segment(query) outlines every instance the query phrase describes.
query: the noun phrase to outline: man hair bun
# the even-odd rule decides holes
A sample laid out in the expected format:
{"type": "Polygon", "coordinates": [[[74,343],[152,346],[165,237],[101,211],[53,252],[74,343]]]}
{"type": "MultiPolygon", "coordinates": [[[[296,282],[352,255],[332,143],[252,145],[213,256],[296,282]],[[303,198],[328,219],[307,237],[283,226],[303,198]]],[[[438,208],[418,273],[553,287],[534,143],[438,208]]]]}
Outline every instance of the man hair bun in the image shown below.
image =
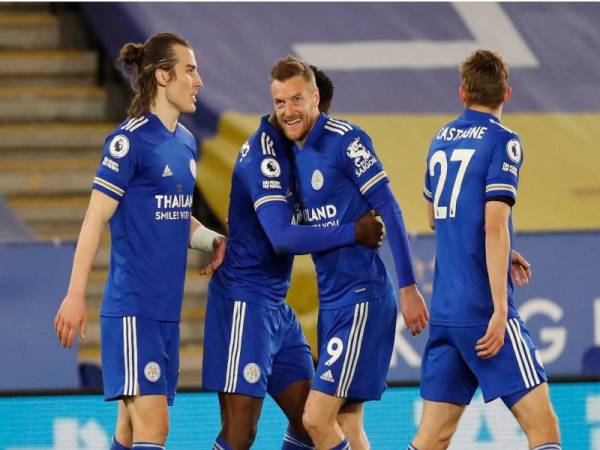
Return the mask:
{"type": "Polygon", "coordinates": [[[143,54],[144,48],[143,44],[139,43],[130,43],[125,44],[121,49],[119,59],[125,66],[139,66],[141,62],[143,54]]]}

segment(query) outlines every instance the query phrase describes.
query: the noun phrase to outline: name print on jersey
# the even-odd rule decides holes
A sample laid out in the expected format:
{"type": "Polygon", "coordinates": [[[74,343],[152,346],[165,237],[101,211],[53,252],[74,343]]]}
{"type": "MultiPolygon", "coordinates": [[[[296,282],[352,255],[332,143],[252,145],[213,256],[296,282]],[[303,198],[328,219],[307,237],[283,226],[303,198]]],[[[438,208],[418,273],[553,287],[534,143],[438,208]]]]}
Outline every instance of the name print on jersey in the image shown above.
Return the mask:
{"type": "Polygon", "coordinates": [[[460,129],[452,127],[444,127],[440,129],[436,136],[436,139],[451,141],[461,139],[482,139],[484,136],[488,128],[481,126],[476,126],[465,129],[460,129]]]}

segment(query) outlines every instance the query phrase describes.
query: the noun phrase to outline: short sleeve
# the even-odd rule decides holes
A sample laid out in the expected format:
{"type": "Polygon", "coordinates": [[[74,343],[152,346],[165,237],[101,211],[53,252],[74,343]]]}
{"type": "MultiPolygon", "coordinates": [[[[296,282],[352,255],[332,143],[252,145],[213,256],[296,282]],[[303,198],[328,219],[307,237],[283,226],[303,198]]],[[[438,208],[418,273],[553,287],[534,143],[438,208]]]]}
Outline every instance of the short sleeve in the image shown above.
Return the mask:
{"type": "Polygon", "coordinates": [[[485,195],[487,200],[503,197],[511,199],[513,203],[516,202],[519,171],[523,161],[523,152],[521,143],[519,137],[514,134],[510,134],[499,139],[495,146],[491,149],[490,161],[487,173],[485,195]]]}
{"type": "Polygon", "coordinates": [[[344,139],[340,152],[339,157],[346,172],[363,195],[367,195],[368,192],[375,187],[390,182],[379,159],[376,154],[370,137],[363,130],[353,130],[347,134],[348,138],[344,139]]]}
{"type": "Polygon", "coordinates": [[[120,134],[111,136],[106,140],[98,169],[94,178],[92,188],[102,192],[118,201],[124,196],[129,184],[135,173],[138,164],[137,157],[130,140],[125,134],[120,134]]]}
{"type": "Polygon", "coordinates": [[[241,155],[246,155],[239,164],[239,175],[244,186],[250,195],[256,211],[262,206],[270,202],[287,202],[287,187],[285,183],[287,176],[282,170],[282,162],[277,155],[273,142],[266,133],[262,133],[260,141],[252,144],[243,144],[247,148],[242,147],[241,155]]]}

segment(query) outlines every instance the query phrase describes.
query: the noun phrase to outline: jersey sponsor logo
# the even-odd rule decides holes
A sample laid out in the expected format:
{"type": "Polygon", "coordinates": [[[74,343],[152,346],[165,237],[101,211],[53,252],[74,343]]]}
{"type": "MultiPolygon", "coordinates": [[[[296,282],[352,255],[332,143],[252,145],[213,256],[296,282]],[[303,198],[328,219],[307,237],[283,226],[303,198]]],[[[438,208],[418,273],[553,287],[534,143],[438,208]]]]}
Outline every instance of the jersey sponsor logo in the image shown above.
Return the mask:
{"type": "Polygon", "coordinates": [[[156,205],[155,220],[189,220],[191,217],[191,213],[190,209],[193,201],[193,196],[190,194],[187,195],[181,194],[175,195],[155,195],[156,205]]]}
{"type": "Polygon", "coordinates": [[[273,158],[265,158],[261,163],[261,172],[266,176],[270,178],[275,178],[279,177],[281,173],[281,169],[279,164],[277,160],[273,158]]]}
{"type": "Polygon", "coordinates": [[[244,368],[243,373],[244,379],[249,383],[254,384],[258,382],[261,376],[261,370],[259,366],[255,363],[248,363],[244,368]]]}
{"type": "Polygon", "coordinates": [[[147,363],[144,368],[144,374],[147,380],[151,382],[155,382],[159,380],[161,375],[161,370],[159,364],[153,361],[147,363]]]}
{"type": "Polygon", "coordinates": [[[511,139],[506,146],[506,151],[509,158],[514,162],[518,164],[521,160],[522,155],[521,146],[519,141],[515,139],[511,139]]]}
{"type": "Polygon", "coordinates": [[[262,188],[265,189],[281,189],[281,182],[277,180],[263,180],[262,183],[262,188]]]}
{"type": "Polygon", "coordinates": [[[105,156],[102,161],[102,165],[113,171],[118,173],[119,171],[119,165],[117,162],[110,159],[106,156],[105,156]]]}
{"type": "Polygon", "coordinates": [[[329,204],[314,208],[304,208],[302,211],[302,217],[304,222],[307,223],[319,222],[324,220],[325,222],[314,224],[322,227],[335,226],[339,225],[339,219],[336,219],[337,211],[336,205],[329,204]]]}
{"type": "Polygon", "coordinates": [[[503,162],[502,169],[502,171],[511,173],[512,174],[515,176],[518,176],[518,171],[517,167],[514,166],[505,162],[503,162]]]}
{"type": "Polygon", "coordinates": [[[356,167],[355,174],[358,178],[363,174],[369,170],[369,168],[376,164],[377,160],[365,146],[360,142],[360,138],[356,137],[350,144],[347,148],[346,153],[349,158],[353,159],[355,165],[356,167]]]}
{"type": "Polygon", "coordinates": [[[165,165],[165,167],[162,174],[162,177],[166,177],[173,176],[173,172],[171,170],[168,165],[165,165]]]}
{"type": "Polygon", "coordinates": [[[332,373],[331,370],[327,370],[327,371],[322,374],[321,373],[320,379],[331,383],[335,383],[335,381],[332,373]]]}
{"type": "Polygon", "coordinates": [[[191,173],[195,180],[197,173],[196,163],[194,159],[190,159],[189,164],[190,171],[191,173]]]}
{"type": "Polygon", "coordinates": [[[324,178],[322,172],[317,169],[313,172],[311,180],[311,185],[314,190],[320,190],[323,186],[324,182],[324,178]]]}
{"type": "Polygon", "coordinates": [[[128,153],[130,146],[128,138],[124,135],[116,135],[111,141],[109,145],[109,150],[111,155],[116,158],[122,158],[128,153]]]}

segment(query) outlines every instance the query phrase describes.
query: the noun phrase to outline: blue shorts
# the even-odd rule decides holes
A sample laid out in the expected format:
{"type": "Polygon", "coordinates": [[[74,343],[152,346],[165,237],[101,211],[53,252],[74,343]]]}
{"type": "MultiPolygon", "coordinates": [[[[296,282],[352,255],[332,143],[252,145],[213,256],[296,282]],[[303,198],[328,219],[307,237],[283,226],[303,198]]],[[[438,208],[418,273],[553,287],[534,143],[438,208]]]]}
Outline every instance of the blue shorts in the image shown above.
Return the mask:
{"type": "Polygon", "coordinates": [[[312,389],[334,396],[356,401],[379,400],[386,387],[385,381],[389,367],[394,344],[397,314],[398,310],[395,293],[391,291],[388,295],[382,298],[330,310],[320,310],[318,326],[319,358],[312,389]]]}
{"type": "Polygon", "coordinates": [[[485,403],[500,397],[510,407],[535,387],[547,380],[545,371],[537,355],[536,349],[524,324],[519,317],[508,320],[504,344],[497,355],[490,359],[483,359],[477,356],[475,348],[476,342],[486,334],[487,325],[467,327],[457,327],[434,325],[430,326],[430,335],[424,353],[421,378],[421,394],[424,399],[432,401],[468,405],[476,389],[480,385],[485,403]]]}
{"type": "Polygon", "coordinates": [[[302,380],[312,380],[314,376],[314,368],[310,348],[293,311],[286,303],[274,308],[241,301],[234,301],[224,297],[209,288],[205,325],[202,383],[204,389],[219,392],[242,394],[253,397],[264,398],[267,392],[275,399],[294,382],[302,380]]]}
{"type": "Polygon", "coordinates": [[[179,322],[164,322],[132,316],[122,317],[103,317],[99,318],[101,323],[101,352],[105,400],[113,400],[140,395],[166,395],[169,405],[173,405],[179,370],[179,322]]]}

